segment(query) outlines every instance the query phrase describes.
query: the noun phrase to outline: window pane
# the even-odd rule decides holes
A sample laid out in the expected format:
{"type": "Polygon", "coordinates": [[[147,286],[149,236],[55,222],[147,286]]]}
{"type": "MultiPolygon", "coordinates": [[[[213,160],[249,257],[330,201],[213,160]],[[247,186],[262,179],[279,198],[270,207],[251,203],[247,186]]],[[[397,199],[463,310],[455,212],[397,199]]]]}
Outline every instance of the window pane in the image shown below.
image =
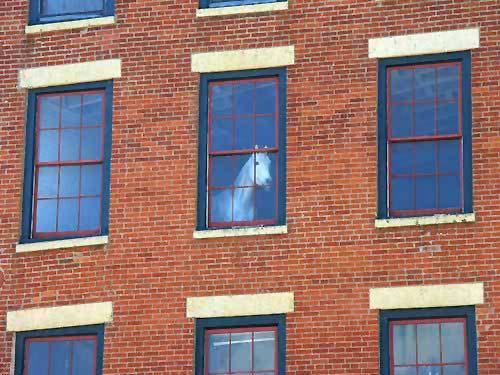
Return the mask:
{"type": "Polygon", "coordinates": [[[234,99],[235,103],[234,114],[238,116],[239,115],[250,115],[254,113],[254,83],[239,83],[234,85],[234,93],[235,97],[234,99]]]}
{"type": "Polygon", "coordinates": [[[458,98],[459,87],[458,66],[450,66],[438,68],[438,100],[457,100],[458,98]]]}
{"type": "Polygon", "coordinates": [[[234,186],[250,186],[254,185],[255,181],[254,177],[255,175],[255,155],[253,154],[245,155],[239,155],[235,157],[235,161],[236,175],[234,181],[234,186]]]}
{"type": "Polygon", "coordinates": [[[28,348],[27,375],[48,375],[48,371],[49,345],[47,342],[30,342],[28,348]]]}
{"type": "Polygon", "coordinates": [[[249,221],[254,220],[254,200],[255,188],[238,188],[234,190],[233,207],[233,215],[234,221],[249,221]]]}
{"type": "Polygon", "coordinates": [[[100,195],[102,190],[102,165],[89,165],[87,166],[82,166],[81,183],[81,195],[85,196],[92,195],[100,195]]]}
{"type": "Polygon", "coordinates": [[[424,367],[419,367],[418,371],[418,375],[441,375],[441,371],[440,373],[441,368],[438,366],[422,366],[424,367]]]}
{"type": "Polygon", "coordinates": [[[427,104],[423,104],[417,103],[415,106],[415,119],[416,123],[415,136],[430,136],[435,134],[435,108],[434,103],[427,104]]]}
{"type": "Polygon", "coordinates": [[[211,128],[211,151],[224,151],[232,149],[232,138],[233,140],[232,131],[232,121],[229,119],[216,119],[212,121],[211,128]]]}
{"type": "Polygon", "coordinates": [[[395,325],[393,328],[393,339],[394,361],[395,365],[408,365],[416,363],[416,336],[415,325],[395,325]]]}
{"type": "Polygon", "coordinates": [[[457,208],[461,207],[461,197],[460,176],[439,176],[439,196],[440,208],[457,208]]]}
{"type": "Polygon", "coordinates": [[[41,131],[39,137],[38,162],[53,162],[58,160],[58,152],[59,132],[56,130],[50,130],[46,131],[41,131]]]}
{"type": "Polygon", "coordinates": [[[277,206],[276,197],[276,189],[275,185],[267,187],[256,187],[256,220],[272,220],[276,218],[276,204],[277,206]]]}
{"type": "Polygon", "coordinates": [[[275,352],[276,344],[275,339],[275,334],[272,330],[268,332],[255,332],[254,335],[254,370],[257,371],[274,370],[275,366],[275,352]]]}
{"type": "Polygon", "coordinates": [[[458,105],[457,101],[452,103],[443,103],[439,104],[438,109],[438,134],[442,135],[449,134],[457,134],[459,128],[458,105]]]}
{"type": "Polygon", "coordinates": [[[221,85],[212,85],[212,97],[211,108],[213,116],[230,116],[232,113],[232,85],[228,84],[221,85]]]}
{"type": "Polygon", "coordinates": [[[416,68],[415,71],[415,99],[418,101],[422,100],[429,101],[434,101],[435,97],[436,87],[435,89],[436,76],[436,72],[435,68],[416,68]]]}
{"type": "Polygon", "coordinates": [[[79,340],[74,342],[73,362],[73,366],[72,375],[91,375],[95,374],[94,370],[95,360],[95,340],[79,340]]]}
{"type": "Polygon", "coordinates": [[[78,227],[78,199],[62,199],[59,201],[58,218],[58,231],[63,232],[72,231],[76,231],[78,227]]]}
{"type": "Polygon", "coordinates": [[[394,375],[417,375],[417,367],[395,367],[395,371],[394,375]]]}
{"type": "Polygon", "coordinates": [[[50,343],[51,347],[50,359],[51,363],[51,371],[50,375],[70,375],[71,355],[71,342],[67,341],[56,341],[50,343]]]}
{"type": "Polygon", "coordinates": [[[251,371],[252,367],[252,333],[232,333],[231,336],[231,372],[242,371],[251,371]]]}
{"type": "Polygon", "coordinates": [[[460,174],[460,152],[461,142],[458,140],[451,140],[449,141],[440,141],[438,155],[439,153],[439,173],[443,174],[446,173],[453,173],[460,174]]]}
{"type": "Polygon", "coordinates": [[[79,154],[80,146],[80,130],[62,130],[61,133],[61,144],[60,148],[61,156],[61,161],[74,161],[79,160],[80,156],[79,154]]]}
{"type": "Polygon", "coordinates": [[[57,200],[37,200],[36,225],[36,232],[42,233],[43,232],[55,232],[56,230],[57,203],[57,200]]]}
{"type": "Polygon", "coordinates": [[[259,149],[269,147],[276,147],[276,125],[274,116],[260,116],[256,118],[256,125],[255,134],[256,132],[255,148],[259,149]]]}
{"type": "Polygon", "coordinates": [[[244,150],[253,149],[254,143],[253,135],[254,131],[254,125],[253,127],[254,120],[253,116],[246,118],[239,118],[235,120],[234,125],[234,144],[233,149],[238,150],[244,150]]]}
{"type": "Polygon", "coordinates": [[[221,156],[219,157],[212,157],[211,172],[211,186],[216,187],[228,186],[232,186],[233,182],[233,156],[221,156]]]}
{"type": "Polygon", "coordinates": [[[402,177],[404,178],[393,177],[391,181],[391,210],[409,210],[414,208],[414,182],[412,178],[402,177]]]}
{"type": "Polygon", "coordinates": [[[103,0],[83,0],[79,1],[71,0],[42,0],[42,14],[47,16],[54,15],[77,13],[81,13],[101,10],[103,7],[103,0]]]}
{"type": "Polygon", "coordinates": [[[229,334],[209,334],[208,353],[208,363],[209,373],[229,373],[229,334]]]}
{"type": "Polygon", "coordinates": [[[60,172],[60,182],[59,197],[77,197],[79,194],[80,172],[80,166],[67,166],[65,167],[61,167],[60,172]]]}
{"type": "Polygon", "coordinates": [[[79,127],[81,122],[81,95],[63,95],[61,105],[62,105],[61,112],[61,127],[79,127]]]}
{"type": "Polygon", "coordinates": [[[81,160],[99,160],[101,157],[101,142],[102,130],[99,128],[91,128],[82,130],[82,145],[81,160]]]}
{"type": "Polygon", "coordinates": [[[268,185],[273,183],[276,179],[276,154],[272,153],[256,153],[256,185],[268,185]]]}
{"type": "MultiPolygon", "coordinates": [[[[440,363],[439,328],[439,324],[419,324],[417,325],[418,353],[418,359],[419,363],[440,363]]],[[[439,367],[437,367],[437,372],[430,372],[435,371],[434,368],[429,367],[425,372],[419,372],[419,375],[432,375],[434,374],[439,375],[439,367]]]]}
{"type": "Polygon", "coordinates": [[[432,176],[428,177],[416,177],[416,209],[434,209],[438,207],[436,201],[437,197],[436,192],[436,176],[432,176]]]}
{"type": "Polygon", "coordinates": [[[101,198],[82,198],[80,201],[80,226],[79,230],[84,231],[91,230],[95,230],[99,229],[100,225],[101,209],[101,198]]]}
{"type": "Polygon", "coordinates": [[[99,94],[92,94],[88,95],[83,95],[82,126],[98,126],[102,125],[103,121],[103,96],[99,94]]]}
{"type": "Polygon", "coordinates": [[[413,71],[409,69],[400,69],[396,70],[392,70],[390,75],[391,83],[391,101],[395,102],[398,101],[409,101],[412,99],[413,83],[413,71]]]}
{"type": "Polygon", "coordinates": [[[413,174],[413,167],[414,151],[415,143],[394,143],[391,147],[392,157],[391,161],[392,173],[395,174],[413,174]]]}
{"type": "Polygon", "coordinates": [[[443,362],[451,363],[452,362],[465,362],[464,353],[464,324],[460,322],[455,323],[444,323],[441,325],[442,339],[441,337],[442,342],[443,362]]]}
{"type": "Polygon", "coordinates": [[[452,366],[444,366],[443,369],[443,375],[465,375],[465,367],[461,365],[454,365],[452,366]]]}
{"type": "Polygon", "coordinates": [[[273,81],[269,82],[256,82],[256,113],[261,114],[274,114],[276,111],[276,82],[273,81]]]}
{"type": "Polygon", "coordinates": [[[57,197],[58,191],[58,179],[59,167],[40,167],[38,177],[38,194],[37,192],[39,198],[53,198],[57,197]]]}
{"type": "Polygon", "coordinates": [[[228,222],[232,221],[232,196],[233,192],[230,188],[225,190],[212,190],[210,194],[210,222],[228,222]]]}
{"type": "Polygon", "coordinates": [[[401,137],[407,137],[412,135],[412,110],[410,105],[394,105],[391,109],[391,124],[390,122],[391,130],[391,136],[396,138],[401,137]]]}
{"type": "Polygon", "coordinates": [[[40,106],[40,110],[39,125],[41,129],[48,128],[58,128],[59,126],[60,96],[48,96],[46,97],[40,97],[39,100],[40,106]]]}

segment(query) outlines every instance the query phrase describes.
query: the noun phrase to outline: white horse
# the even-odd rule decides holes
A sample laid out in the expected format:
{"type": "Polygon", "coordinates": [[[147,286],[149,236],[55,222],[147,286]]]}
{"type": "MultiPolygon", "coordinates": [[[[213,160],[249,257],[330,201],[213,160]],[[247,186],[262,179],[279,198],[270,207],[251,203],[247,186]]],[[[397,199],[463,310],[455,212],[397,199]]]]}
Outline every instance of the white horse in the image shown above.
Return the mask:
{"type": "MultiPolygon", "coordinates": [[[[211,207],[212,218],[213,222],[248,221],[254,220],[254,188],[250,187],[248,188],[239,188],[235,189],[233,198],[232,190],[224,190],[213,194],[211,202],[212,208],[211,207]]],[[[252,186],[254,183],[254,162],[255,160],[255,183],[258,185],[268,185],[272,183],[272,177],[270,172],[271,162],[269,156],[265,153],[257,153],[251,155],[239,172],[233,186],[252,186]]]]}

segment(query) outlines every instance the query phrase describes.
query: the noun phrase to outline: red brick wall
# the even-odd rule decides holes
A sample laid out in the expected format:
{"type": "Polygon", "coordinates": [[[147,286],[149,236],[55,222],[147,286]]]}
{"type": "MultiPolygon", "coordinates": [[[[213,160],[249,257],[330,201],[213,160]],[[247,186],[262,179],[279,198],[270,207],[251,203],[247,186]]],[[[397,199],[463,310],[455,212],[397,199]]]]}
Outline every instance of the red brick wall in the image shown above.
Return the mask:
{"type": "Polygon", "coordinates": [[[6,280],[0,291],[0,374],[9,374],[13,335],[4,333],[6,310],[100,301],[114,301],[114,322],[105,329],[104,374],[192,374],[194,322],[185,318],[185,297],[192,296],[294,291],[297,311],[287,316],[287,374],[378,374],[378,312],[368,308],[368,292],[370,287],[471,282],[485,282],[485,304],[477,307],[479,373],[483,375],[500,375],[500,66],[500,3],[496,0],[290,0],[290,10],[256,15],[196,18],[197,0],[116,0],[117,25],[31,36],[24,35],[29,0],[3,0],[0,5],[0,266],[6,280]],[[470,27],[481,28],[481,47],[472,53],[474,211],[477,217],[476,223],[385,229],[374,229],[377,195],[376,98],[376,60],[368,58],[368,38],[470,27]],[[197,145],[198,129],[198,75],[190,71],[190,53],[194,52],[295,45],[296,64],[288,68],[287,235],[204,240],[191,239],[196,219],[197,145]],[[19,68],[108,59],[122,58],[123,77],[115,81],[109,246],[14,254],[20,232],[26,93],[16,88],[19,68]]]}

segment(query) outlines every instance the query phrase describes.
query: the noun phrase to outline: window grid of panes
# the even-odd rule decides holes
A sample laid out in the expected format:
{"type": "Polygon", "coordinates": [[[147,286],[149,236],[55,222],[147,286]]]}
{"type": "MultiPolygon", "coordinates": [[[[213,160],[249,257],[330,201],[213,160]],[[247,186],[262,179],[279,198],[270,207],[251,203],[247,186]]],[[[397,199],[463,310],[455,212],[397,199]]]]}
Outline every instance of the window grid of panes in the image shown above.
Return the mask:
{"type": "Polygon", "coordinates": [[[37,100],[36,150],[35,155],[35,180],[33,206],[33,237],[40,238],[60,237],[67,235],[91,235],[100,233],[103,180],[105,102],[104,91],[91,91],[40,95],[37,100]]]}
{"type": "Polygon", "coordinates": [[[278,375],[278,342],[277,338],[278,332],[276,327],[253,327],[249,328],[219,329],[209,330],[205,331],[205,375],[278,375]]]}
{"type": "Polygon", "coordinates": [[[462,146],[462,121],[461,64],[457,62],[430,64],[412,66],[394,67],[388,69],[388,141],[389,163],[389,207],[391,216],[423,215],[437,213],[460,213],[463,207],[462,146]]]}
{"type": "Polygon", "coordinates": [[[40,3],[40,17],[61,17],[71,15],[76,15],[95,14],[104,13],[105,4],[105,0],[85,0],[81,1],[71,0],[38,0],[40,3]]]}
{"type": "Polygon", "coordinates": [[[390,323],[390,359],[391,375],[468,375],[468,362],[466,328],[466,318],[447,318],[445,319],[435,319],[396,321],[390,323]]]}
{"type": "Polygon", "coordinates": [[[23,375],[94,375],[96,371],[97,347],[97,340],[96,336],[66,336],[62,337],[42,338],[26,339],[24,368],[23,375]]]}
{"type": "Polygon", "coordinates": [[[211,82],[209,88],[209,110],[208,127],[209,137],[208,154],[209,158],[208,173],[208,227],[226,227],[231,226],[275,224],[278,219],[278,176],[279,99],[278,90],[279,82],[276,77],[229,81],[211,82]]]}

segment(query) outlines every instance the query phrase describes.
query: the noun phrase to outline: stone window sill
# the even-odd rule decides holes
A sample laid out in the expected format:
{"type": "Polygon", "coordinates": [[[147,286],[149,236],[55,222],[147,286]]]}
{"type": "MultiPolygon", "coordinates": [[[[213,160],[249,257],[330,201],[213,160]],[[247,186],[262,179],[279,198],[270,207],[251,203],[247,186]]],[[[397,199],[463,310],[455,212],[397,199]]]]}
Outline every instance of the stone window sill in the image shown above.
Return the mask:
{"type": "Polygon", "coordinates": [[[375,227],[378,228],[401,227],[412,226],[420,226],[427,225],[446,224],[468,222],[475,222],[475,213],[469,213],[467,214],[448,214],[428,216],[418,217],[401,218],[379,219],[375,220],[375,227]]]}
{"type": "Polygon", "coordinates": [[[105,245],[109,243],[109,236],[97,236],[91,237],[69,239],[50,241],[38,242],[34,243],[16,244],[16,253],[21,253],[42,251],[49,250],[61,249],[78,247],[89,246],[101,245],[105,245]]]}
{"type": "Polygon", "coordinates": [[[207,17],[222,16],[233,15],[246,14],[268,12],[286,10],[288,9],[288,1],[283,2],[249,5],[235,6],[215,8],[197,9],[196,16],[199,17],[207,17]]]}
{"type": "Polygon", "coordinates": [[[196,231],[192,234],[194,239],[222,238],[233,237],[251,236],[262,235],[272,235],[287,234],[288,232],[286,224],[281,226],[257,227],[241,228],[219,229],[196,231]]]}
{"type": "Polygon", "coordinates": [[[103,17],[81,20],[61,22],[51,23],[47,24],[31,25],[25,27],[25,34],[39,34],[58,31],[66,30],[70,30],[81,29],[91,27],[96,27],[115,24],[116,22],[114,15],[107,17],[103,17]]]}

